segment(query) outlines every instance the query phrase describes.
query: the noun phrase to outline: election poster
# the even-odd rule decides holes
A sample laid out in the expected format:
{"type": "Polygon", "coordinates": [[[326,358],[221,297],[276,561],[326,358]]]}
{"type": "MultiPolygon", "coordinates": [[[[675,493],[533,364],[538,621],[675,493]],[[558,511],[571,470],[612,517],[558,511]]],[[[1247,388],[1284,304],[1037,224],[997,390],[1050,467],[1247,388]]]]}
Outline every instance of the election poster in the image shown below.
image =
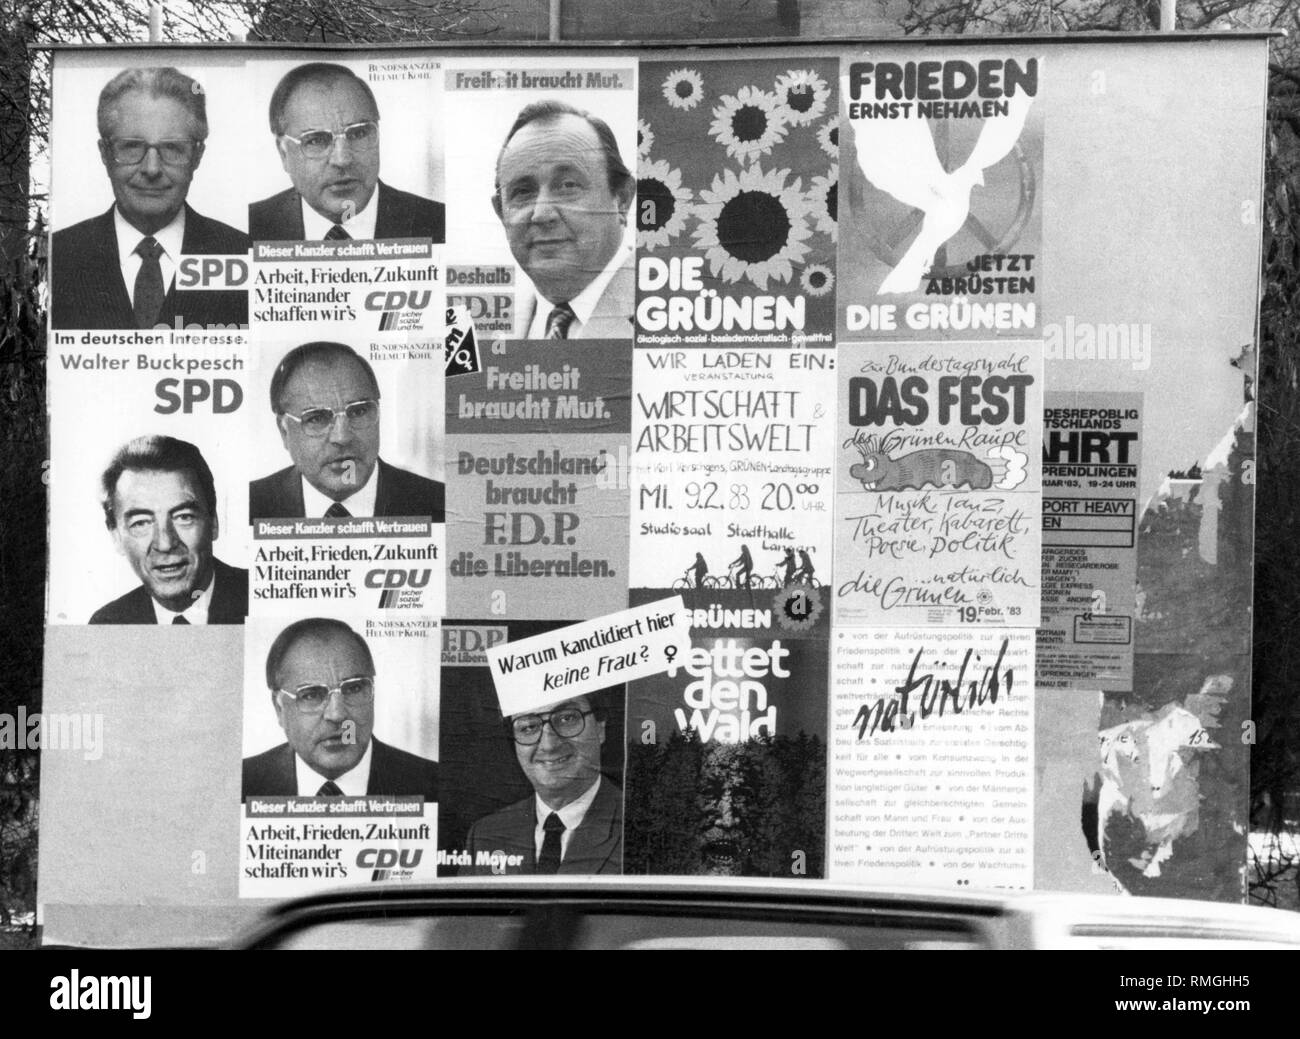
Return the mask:
{"type": "Polygon", "coordinates": [[[376,334],[396,332],[441,336],[445,311],[441,249],[423,240],[397,240],[254,243],[249,310],[252,324],[270,339],[308,333],[315,326],[345,325],[376,334]]]}
{"type": "Polygon", "coordinates": [[[624,685],[617,680],[576,694],[562,688],[521,710],[503,709],[487,654],[530,640],[558,641],[564,630],[556,621],[447,621],[442,626],[441,768],[444,792],[438,858],[443,875],[502,876],[538,874],[617,875],[624,870],[624,685]],[[564,825],[554,857],[548,859],[545,833],[538,832],[553,811],[564,825]]]}
{"type": "Polygon", "coordinates": [[[840,258],[841,280],[838,292],[841,337],[881,340],[1032,338],[1041,327],[1044,103],[1040,96],[1047,72],[1047,59],[1031,52],[996,50],[922,57],[893,47],[853,56],[842,65],[843,158],[848,186],[840,258]]]}
{"type": "Polygon", "coordinates": [[[445,240],[441,60],[389,54],[334,62],[270,60],[256,63],[250,71],[259,98],[265,98],[267,125],[252,136],[252,159],[245,177],[248,229],[253,242],[249,305],[251,322],[270,338],[305,333],[305,326],[344,323],[371,333],[405,331],[439,338],[443,332],[445,276],[441,245],[445,240]]]}
{"type": "Polygon", "coordinates": [[[1036,642],[1037,685],[1041,689],[1131,690],[1136,602],[1138,503],[1137,494],[1142,432],[1142,395],[1137,393],[1084,393],[1048,392],[1044,417],[1042,619],[1036,642]]]}
{"type": "Polygon", "coordinates": [[[522,874],[740,876],[1239,898],[1249,799],[1257,279],[1265,83],[1260,40],[1202,40],[1226,74],[1191,78],[1185,41],[660,46],[596,45],[57,49],[53,62],[47,363],[49,524],[44,709],[63,713],[75,747],[42,745],[41,900],[52,941],[166,943],[231,934],[269,899],[349,884],[522,874]],[[183,810],[205,788],[227,809],[210,819],[183,810]]]}
{"type": "Polygon", "coordinates": [[[444,74],[448,190],[458,202],[448,212],[448,304],[465,307],[484,343],[497,339],[631,339],[635,294],[633,202],[635,195],[637,60],[629,54],[609,56],[577,53],[566,55],[533,55],[506,65],[473,56],[447,61],[444,74]]]}
{"type": "Polygon", "coordinates": [[[324,610],[295,617],[255,617],[245,628],[239,897],[277,898],[346,885],[421,881],[435,877],[439,790],[439,619],[425,615],[401,617],[324,610]]]}
{"type": "Polygon", "coordinates": [[[445,150],[447,138],[442,85],[443,58],[437,54],[344,52],[264,54],[246,64],[246,77],[256,100],[244,114],[251,161],[242,180],[249,233],[254,242],[332,242],[345,247],[350,242],[422,241],[435,246],[445,241],[445,150]]]}
{"type": "Polygon", "coordinates": [[[873,344],[844,344],[839,351],[840,406],[835,505],[835,621],[837,625],[914,627],[965,624],[1036,627],[1039,617],[1042,346],[1034,342],[997,342],[981,344],[929,343],[887,350],[873,344]]]}
{"type": "Polygon", "coordinates": [[[831,716],[829,878],[843,882],[885,884],[907,882],[953,888],[1031,889],[1033,883],[1035,760],[1033,631],[1025,629],[913,629],[837,628],[833,640],[831,716]]]}
{"type": "Polygon", "coordinates": [[[716,591],[687,602],[691,643],[661,674],[628,683],[628,770],[626,806],[627,873],[814,878],[825,876],[828,658],[829,618],[825,590],[796,585],[757,598],[744,591],[716,591]]]}
{"type": "Polygon", "coordinates": [[[718,590],[738,589],[748,605],[767,605],[775,591],[794,584],[816,589],[828,578],[831,538],[835,424],[832,419],[836,359],[833,350],[822,347],[706,349],[637,348],[634,358],[631,463],[632,543],[630,586],[636,595],[652,589],[683,592],[689,604],[706,601],[718,590]]]}
{"type": "Polygon", "coordinates": [[[248,412],[254,406],[248,333],[238,330],[206,336],[180,349],[167,331],[135,332],[138,344],[130,348],[100,345],[104,332],[54,332],[48,365],[52,452],[49,481],[50,547],[47,623],[52,624],[241,624],[248,612],[248,570],[251,548],[246,519],[247,502],[248,412]]]}
{"type": "Polygon", "coordinates": [[[640,71],[636,228],[638,247],[636,336],[637,346],[711,346],[717,348],[830,343],[834,334],[839,172],[837,60],[825,58],[644,62],[640,71]]]}
{"type": "Polygon", "coordinates": [[[123,51],[84,51],[62,55],[54,70],[52,122],[55,130],[50,166],[49,316],[51,330],[100,330],[96,345],[130,347],[142,342],[134,333],[147,330],[165,333],[151,341],[186,349],[205,332],[224,333],[247,326],[248,238],[245,198],[231,186],[241,183],[250,163],[250,113],[254,107],[242,56],[210,50],[149,56],[123,51]]]}
{"type": "Polygon", "coordinates": [[[308,604],[333,603],[359,610],[415,610],[440,615],[445,600],[442,393],[441,345],[401,336],[338,334],[334,339],[302,341],[261,337],[250,390],[249,441],[258,447],[247,456],[258,461],[247,484],[249,525],[253,536],[253,614],[297,614],[308,604]]]}
{"type": "Polygon", "coordinates": [[[630,427],[631,342],[627,340],[510,342],[498,339],[484,355],[481,371],[446,380],[446,413],[448,476],[448,610],[462,616],[501,614],[521,619],[594,617],[626,607],[628,580],[628,435],[630,427]]]}

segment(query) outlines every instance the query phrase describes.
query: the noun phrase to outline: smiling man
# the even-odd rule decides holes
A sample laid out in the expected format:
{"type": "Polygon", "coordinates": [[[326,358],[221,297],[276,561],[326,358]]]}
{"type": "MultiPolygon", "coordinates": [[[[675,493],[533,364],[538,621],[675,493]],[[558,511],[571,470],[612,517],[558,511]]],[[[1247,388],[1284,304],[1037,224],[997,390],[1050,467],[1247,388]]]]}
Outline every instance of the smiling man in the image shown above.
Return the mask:
{"type": "Polygon", "coordinates": [[[524,339],[631,337],[635,292],[632,250],[624,245],[627,217],[635,196],[635,181],[621,158],[613,132],[605,122],[561,101],[530,103],[517,117],[498,156],[493,208],[503,224],[512,253],[533,284],[537,294],[523,302],[516,327],[524,339]]]}
{"type": "Polygon", "coordinates": [[[242,796],[304,796],[419,795],[432,802],[438,799],[438,763],[385,744],[373,736],[376,669],[367,642],[343,621],[327,618],[307,618],[289,625],[277,636],[267,655],[265,676],[278,723],[286,735],[285,743],[242,761],[242,796]]]}
{"type": "Polygon", "coordinates": [[[172,67],[127,68],[112,79],[100,93],[97,110],[98,149],[116,200],[107,212],[56,232],[52,237],[50,259],[52,327],[59,329],[221,328],[247,326],[247,295],[245,291],[176,290],[175,280],[179,262],[184,255],[246,254],[250,239],[233,227],[198,214],[185,200],[203,155],[208,131],[204,90],[196,81],[172,67]]]}
{"type": "Polygon", "coordinates": [[[292,68],[277,84],[269,105],[269,122],[281,163],[293,187],[249,206],[250,235],[256,240],[330,240],[426,237],[441,243],[445,237],[445,212],[442,204],[389,186],[380,180],[380,116],[371,87],[344,65],[318,62],[292,68]]]}
{"type": "Polygon", "coordinates": [[[270,401],[282,442],[294,464],[250,484],[250,521],[273,518],[343,518],[351,516],[398,516],[427,517],[440,524],[444,517],[444,484],[393,466],[380,459],[380,391],[371,365],[345,344],[321,341],[304,344],[291,350],[279,364],[271,380],[270,401]]]}
{"type": "Polygon", "coordinates": [[[93,613],[90,624],[242,624],[247,611],[248,571],[229,566],[214,557],[212,547],[219,533],[214,482],[210,469],[195,445],[166,436],[147,436],[130,441],[119,450],[102,476],[102,508],[117,551],[125,557],[141,585],[93,613]]]}
{"type": "Polygon", "coordinates": [[[478,876],[497,873],[576,874],[622,873],[623,848],[623,794],[621,788],[601,774],[601,758],[609,710],[600,692],[566,699],[539,710],[510,716],[505,725],[519,764],[533,788],[534,795],[477,821],[470,829],[465,843],[475,861],[468,871],[478,876]],[[493,857],[497,863],[516,863],[515,867],[492,866],[493,857]]]}

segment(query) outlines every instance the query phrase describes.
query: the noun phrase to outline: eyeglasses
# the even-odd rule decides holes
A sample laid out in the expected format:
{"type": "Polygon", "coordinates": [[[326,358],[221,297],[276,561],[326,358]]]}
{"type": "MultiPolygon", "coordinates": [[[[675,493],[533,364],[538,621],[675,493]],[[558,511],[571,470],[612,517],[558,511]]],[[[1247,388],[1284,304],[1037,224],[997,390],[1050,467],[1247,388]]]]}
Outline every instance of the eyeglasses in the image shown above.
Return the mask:
{"type": "Polygon", "coordinates": [[[345,680],[337,687],[331,688],[323,684],[305,684],[292,691],[282,689],[277,690],[291,699],[299,712],[305,714],[318,714],[323,713],[333,692],[339,692],[345,707],[354,708],[365,706],[373,702],[374,690],[373,678],[368,677],[358,677],[345,680]]]}
{"type": "Polygon", "coordinates": [[[309,130],[296,137],[286,133],[279,135],[294,142],[306,158],[313,159],[323,158],[333,150],[335,141],[342,139],[351,147],[360,151],[369,151],[377,145],[378,137],[378,124],[372,121],[364,121],[347,126],[341,131],[336,133],[324,130],[309,130]]]}
{"type": "Polygon", "coordinates": [[[143,162],[151,149],[156,151],[161,162],[166,165],[177,166],[189,164],[203,145],[202,141],[190,139],[172,139],[155,142],[149,142],[143,139],[113,138],[105,142],[113,161],[119,165],[136,165],[143,162]]]}
{"type": "Polygon", "coordinates": [[[317,408],[308,409],[299,416],[286,411],[280,413],[298,423],[304,435],[314,438],[325,437],[333,428],[336,420],[341,417],[345,418],[352,428],[358,430],[368,430],[375,426],[378,420],[379,402],[376,398],[349,403],[343,409],[317,408]]]}
{"type": "Polygon", "coordinates": [[[557,736],[563,738],[572,738],[581,734],[585,728],[585,718],[594,712],[566,707],[544,715],[538,714],[521,716],[511,721],[511,735],[515,742],[525,746],[534,745],[540,742],[545,725],[549,724],[557,736]]]}

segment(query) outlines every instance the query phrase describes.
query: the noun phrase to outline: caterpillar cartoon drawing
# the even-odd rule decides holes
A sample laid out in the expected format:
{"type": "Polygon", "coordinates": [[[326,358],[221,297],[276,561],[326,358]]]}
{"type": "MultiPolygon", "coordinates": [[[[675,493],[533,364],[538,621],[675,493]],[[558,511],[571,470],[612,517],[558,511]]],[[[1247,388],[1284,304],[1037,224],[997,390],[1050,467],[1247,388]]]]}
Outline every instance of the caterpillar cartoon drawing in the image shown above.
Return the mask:
{"type": "Polygon", "coordinates": [[[992,468],[969,452],[950,449],[921,449],[893,459],[873,435],[862,439],[854,439],[853,443],[862,457],[862,462],[850,466],[850,476],[871,491],[889,491],[906,489],[953,488],[987,489],[993,487],[995,475],[992,468]]]}
{"type": "Polygon", "coordinates": [[[851,466],[848,474],[869,491],[889,491],[926,488],[983,490],[993,488],[1007,490],[1015,488],[1026,479],[1027,457],[1008,445],[990,449],[985,461],[968,451],[946,448],[925,448],[895,457],[891,456],[889,438],[855,435],[850,442],[862,457],[862,462],[851,466]]]}

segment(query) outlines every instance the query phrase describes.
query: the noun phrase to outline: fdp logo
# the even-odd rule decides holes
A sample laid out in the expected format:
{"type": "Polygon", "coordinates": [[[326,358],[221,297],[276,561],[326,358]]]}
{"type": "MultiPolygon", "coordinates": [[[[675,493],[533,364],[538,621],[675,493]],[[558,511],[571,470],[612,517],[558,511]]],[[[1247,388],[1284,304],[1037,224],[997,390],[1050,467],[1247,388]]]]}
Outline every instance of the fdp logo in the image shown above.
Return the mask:
{"type": "Polygon", "coordinates": [[[365,298],[365,309],[380,312],[379,331],[387,331],[405,329],[419,329],[423,327],[423,312],[432,304],[433,294],[432,290],[400,289],[371,291],[365,298]]]}
{"type": "Polygon", "coordinates": [[[378,607],[382,609],[405,607],[419,608],[423,601],[423,590],[428,587],[432,573],[432,569],[373,569],[366,574],[364,583],[367,588],[382,589],[378,607]]]}
{"type": "Polygon", "coordinates": [[[391,848],[364,848],[358,854],[356,863],[359,868],[372,870],[372,881],[382,881],[396,879],[411,879],[422,858],[422,849],[415,848],[398,850],[391,848]]]}

